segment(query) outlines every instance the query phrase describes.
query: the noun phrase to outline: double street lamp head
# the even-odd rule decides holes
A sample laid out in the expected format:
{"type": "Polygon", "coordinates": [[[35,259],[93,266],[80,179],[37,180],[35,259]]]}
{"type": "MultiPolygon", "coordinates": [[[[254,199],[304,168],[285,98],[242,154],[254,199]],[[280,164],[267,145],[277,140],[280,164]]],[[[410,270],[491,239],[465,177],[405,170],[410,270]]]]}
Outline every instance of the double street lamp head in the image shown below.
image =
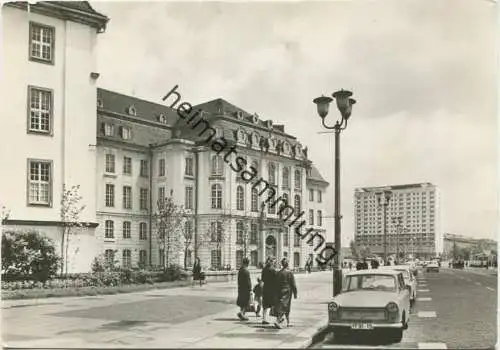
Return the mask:
{"type": "MultiPolygon", "coordinates": [[[[332,94],[332,96],[336,99],[337,107],[341,114],[343,118],[347,120],[351,115],[352,107],[356,102],[353,98],[349,98],[352,96],[352,92],[343,89],[332,94]]],[[[316,98],[312,101],[317,105],[317,110],[320,117],[323,119],[328,115],[329,111],[329,106],[333,99],[329,97],[325,96],[320,97],[316,98]]]]}

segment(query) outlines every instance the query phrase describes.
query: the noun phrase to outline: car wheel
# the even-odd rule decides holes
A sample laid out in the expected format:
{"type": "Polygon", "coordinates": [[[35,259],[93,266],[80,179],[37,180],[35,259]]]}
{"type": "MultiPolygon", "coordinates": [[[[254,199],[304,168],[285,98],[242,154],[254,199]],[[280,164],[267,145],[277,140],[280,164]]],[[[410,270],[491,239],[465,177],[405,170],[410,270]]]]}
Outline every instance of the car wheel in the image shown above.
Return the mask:
{"type": "Polygon", "coordinates": [[[389,333],[390,342],[393,343],[400,343],[402,339],[403,335],[403,329],[401,328],[399,329],[391,329],[389,333]]]}
{"type": "Polygon", "coordinates": [[[345,343],[349,337],[349,331],[343,330],[334,330],[333,335],[334,335],[334,339],[336,344],[341,343],[345,343]]]}

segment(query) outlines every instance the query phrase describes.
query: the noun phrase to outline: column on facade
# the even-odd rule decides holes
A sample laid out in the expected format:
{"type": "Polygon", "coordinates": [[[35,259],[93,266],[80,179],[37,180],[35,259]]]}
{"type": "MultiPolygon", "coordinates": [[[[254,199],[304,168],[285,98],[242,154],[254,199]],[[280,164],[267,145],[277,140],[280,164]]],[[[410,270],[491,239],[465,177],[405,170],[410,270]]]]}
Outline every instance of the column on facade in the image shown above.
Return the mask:
{"type": "Polygon", "coordinates": [[[259,233],[260,237],[261,248],[261,253],[259,258],[262,263],[264,264],[265,263],[266,255],[265,257],[266,251],[265,246],[266,248],[265,239],[266,234],[264,229],[259,233]]]}
{"type": "Polygon", "coordinates": [[[283,238],[283,229],[279,229],[278,231],[277,229],[277,234],[278,238],[277,243],[278,244],[277,251],[278,259],[281,260],[284,256],[283,251],[284,253],[283,238]]]}

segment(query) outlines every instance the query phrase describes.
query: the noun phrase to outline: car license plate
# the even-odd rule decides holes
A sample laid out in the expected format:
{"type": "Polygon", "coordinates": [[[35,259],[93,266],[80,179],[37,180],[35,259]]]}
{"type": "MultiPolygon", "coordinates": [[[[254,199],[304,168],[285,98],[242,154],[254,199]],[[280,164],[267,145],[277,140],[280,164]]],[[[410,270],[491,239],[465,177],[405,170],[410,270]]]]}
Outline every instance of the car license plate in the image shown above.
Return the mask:
{"type": "Polygon", "coordinates": [[[362,322],[364,323],[352,323],[351,325],[351,329],[358,330],[372,330],[373,328],[373,324],[369,323],[368,323],[362,322]]]}

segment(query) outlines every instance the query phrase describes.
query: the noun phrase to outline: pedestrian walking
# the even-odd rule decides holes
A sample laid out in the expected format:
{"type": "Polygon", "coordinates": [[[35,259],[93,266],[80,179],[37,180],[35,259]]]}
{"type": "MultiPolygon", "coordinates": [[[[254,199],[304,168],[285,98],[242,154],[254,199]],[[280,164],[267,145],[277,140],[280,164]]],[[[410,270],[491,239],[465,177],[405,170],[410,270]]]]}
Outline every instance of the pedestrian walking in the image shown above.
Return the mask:
{"type": "Polygon", "coordinates": [[[262,278],[257,278],[257,283],[254,288],[253,290],[254,296],[254,301],[256,308],[256,317],[260,317],[260,313],[262,305],[263,284],[263,283],[261,279],[262,278]]]}
{"type": "Polygon", "coordinates": [[[287,328],[290,324],[290,316],[292,296],[293,294],[294,299],[297,299],[297,289],[294,276],[292,272],[288,268],[288,260],[285,258],[283,258],[281,264],[282,268],[276,275],[276,286],[277,294],[276,313],[277,313],[275,326],[280,329],[285,327],[285,320],[287,328]]]}
{"type": "Polygon", "coordinates": [[[252,290],[250,275],[249,270],[248,272],[249,259],[245,257],[242,262],[242,265],[238,273],[238,291],[237,304],[240,308],[240,311],[237,315],[241,321],[246,321],[249,319],[245,314],[250,303],[251,294],[252,290]]]}
{"type": "Polygon", "coordinates": [[[372,260],[371,261],[371,267],[372,269],[376,269],[379,267],[379,263],[378,260],[374,259],[372,260]]]}
{"type": "Polygon", "coordinates": [[[276,289],[275,285],[276,271],[274,267],[274,261],[270,256],[267,260],[261,275],[261,279],[263,283],[263,296],[262,300],[263,314],[263,324],[269,324],[268,320],[270,309],[275,305],[276,301],[276,289]]]}
{"type": "Polygon", "coordinates": [[[192,271],[193,275],[193,285],[197,282],[195,281],[199,281],[201,287],[204,279],[204,274],[202,273],[202,269],[201,262],[199,257],[196,257],[193,267],[192,271]]]}

